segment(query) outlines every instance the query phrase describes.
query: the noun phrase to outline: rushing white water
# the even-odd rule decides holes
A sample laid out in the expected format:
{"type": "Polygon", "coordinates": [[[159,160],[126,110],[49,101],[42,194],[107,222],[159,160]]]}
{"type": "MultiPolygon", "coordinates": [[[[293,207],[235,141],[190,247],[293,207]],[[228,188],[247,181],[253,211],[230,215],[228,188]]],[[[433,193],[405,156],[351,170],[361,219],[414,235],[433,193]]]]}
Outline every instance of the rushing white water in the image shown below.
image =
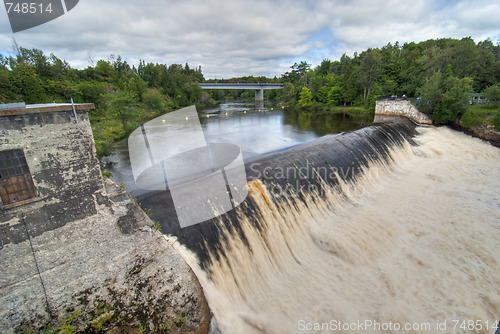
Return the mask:
{"type": "Polygon", "coordinates": [[[250,245],[250,249],[235,235],[229,237],[228,259],[212,262],[210,277],[196,265],[196,259],[189,260],[204,287],[208,300],[223,333],[341,333],[345,332],[430,333],[494,333],[493,324],[500,315],[500,150],[481,141],[443,127],[439,128],[418,128],[417,146],[406,145],[393,151],[391,164],[375,164],[366,169],[364,175],[351,184],[341,184],[341,190],[330,189],[325,199],[304,204],[276,204],[260,181],[250,182],[250,194],[258,204],[258,215],[264,226],[261,233],[244,217],[239,220],[250,245]]]}

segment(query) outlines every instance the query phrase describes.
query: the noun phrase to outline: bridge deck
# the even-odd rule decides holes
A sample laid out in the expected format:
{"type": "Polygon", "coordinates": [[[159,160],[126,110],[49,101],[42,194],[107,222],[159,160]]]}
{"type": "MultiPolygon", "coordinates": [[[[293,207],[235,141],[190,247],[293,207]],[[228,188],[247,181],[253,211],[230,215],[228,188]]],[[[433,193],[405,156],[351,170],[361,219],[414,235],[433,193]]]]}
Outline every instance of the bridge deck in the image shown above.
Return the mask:
{"type": "Polygon", "coordinates": [[[272,89],[282,89],[284,85],[273,83],[199,83],[200,87],[203,89],[246,89],[251,90],[272,89]]]}

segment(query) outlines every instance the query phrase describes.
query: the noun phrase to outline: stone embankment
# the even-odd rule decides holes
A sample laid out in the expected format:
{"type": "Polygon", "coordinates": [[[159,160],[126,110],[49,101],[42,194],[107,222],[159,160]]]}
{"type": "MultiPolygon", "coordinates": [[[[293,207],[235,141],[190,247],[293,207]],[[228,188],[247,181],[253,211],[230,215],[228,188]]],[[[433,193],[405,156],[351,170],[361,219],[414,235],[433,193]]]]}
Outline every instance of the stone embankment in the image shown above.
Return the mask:
{"type": "Polygon", "coordinates": [[[48,326],[54,329],[68,326],[75,332],[138,333],[141,329],[146,333],[178,333],[207,333],[210,314],[200,284],[191,269],[155,227],[153,223],[128,194],[108,179],[96,214],[87,218],[69,223],[62,227],[45,233],[28,241],[16,244],[8,244],[0,250],[2,271],[0,279],[0,333],[22,332],[28,329],[38,332],[41,328],[48,326]]]}
{"type": "MultiPolygon", "coordinates": [[[[385,99],[376,101],[375,118],[376,121],[383,121],[384,117],[389,116],[399,116],[408,118],[418,124],[431,125],[432,123],[431,119],[426,115],[418,111],[416,107],[408,101],[400,99],[398,100],[385,99]]],[[[449,125],[454,129],[487,141],[492,145],[500,148],[500,132],[496,130],[493,126],[481,126],[466,128],[460,125],[457,121],[456,123],[449,125]]]]}
{"type": "Polygon", "coordinates": [[[376,101],[375,116],[400,116],[405,117],[410,119],[418,124],[425,124],[429,125],[433,123],[430,118],[426,115],[422,113],[412,104],[409,101],[400,99],[401,100],[395,100],[385,99],[376,101]]]}

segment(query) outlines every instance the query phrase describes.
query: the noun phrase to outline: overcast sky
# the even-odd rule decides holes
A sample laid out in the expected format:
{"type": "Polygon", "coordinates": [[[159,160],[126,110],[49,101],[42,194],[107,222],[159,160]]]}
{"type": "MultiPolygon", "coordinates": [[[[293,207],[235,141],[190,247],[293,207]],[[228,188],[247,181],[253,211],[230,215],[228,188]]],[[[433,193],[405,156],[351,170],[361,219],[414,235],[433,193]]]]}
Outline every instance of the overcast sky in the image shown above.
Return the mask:
{"type": "Polygon", "coordinates": [[[418,41],[447,37],[458,38],[472,36],[476,42],[489,38],[496,44],[500,41],[500,0],[410,0],[162,0],[80,0],[79,4],[70,12],[48,23],[22,32],[12,33],[5,8],[0,11],[0,53],[11,53],[14,38],[21,47],[42,49],[46,54],[52,53],[69,62],[73,68],[85,68],[91,64],[90,59],[109,59],[111,54],[119,55],[133,65],[137,65],[139,60],[169,64],[186,62],[193,67],[201,66],[205,78],[225,78],[247,75],[280,76],[295,62],[306,61],[314,66],[318,66],[325,57],[336,61],[344,52],[351,56],[370,47],[381,47],[389,43],[418,41]]]}

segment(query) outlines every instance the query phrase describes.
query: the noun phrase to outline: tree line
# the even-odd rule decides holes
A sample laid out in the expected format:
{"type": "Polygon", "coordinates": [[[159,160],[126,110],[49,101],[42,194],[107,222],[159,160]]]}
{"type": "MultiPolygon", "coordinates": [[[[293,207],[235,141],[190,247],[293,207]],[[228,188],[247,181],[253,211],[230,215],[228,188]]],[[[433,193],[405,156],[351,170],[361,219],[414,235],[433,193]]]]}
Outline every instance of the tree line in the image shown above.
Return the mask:
{"type": "Polygon", "coordinates": [[[381,48],[371,48],[359,54],[355,53],[352,58],[344,53],[339,60],[324,59],[320,65],[313,69],[307,62],[295,63],[288,72],[281,76],[281,80],[285,85],[282,98],[290,105],[308,109],[321,109],[342,106],[357,106],[373,111],[376,99],[382,96],[395,95],[421,98],[420,109],[430,115],[436,124],[452,122],[463,114],[469,102],[469,93],[483,93],[493,104],[500,103],[500,45],[494,45],[490,39],[476,43],[469,37],[461,39],[448,39],[428,40],[420,43],[388,44],[381,48]]]}
{"type": "MultiPolygon", "coordinates": [[[[388,44],[381,48],[371,48],[351,57],[344,54],[337,60],[324,59],[319,66],[313,68],[306,62],[295,63],[290,70],[279,77],[248,76],[217,81],[232,82],[280,82],[284,84],[284,89],[266,91],[266,99],[275,99],[285,104],[305,111],[330,110],[355,106],[344,110],[373,111],[376,99],[382,96],[395,95],[421,98],[419,108],[431,116],[435,123],[446,123],[454,121],[466,114],[470,92],[482,93],[494,106],[500,106],[500,46],[489,39],[476,43],[469,37],[461,39],[446,39],[430,40],[418,43],[388,44]]],[[[202,91],[198,83],[216,81],[204,79],[201,67],[193,68],[188,65],[147,63],[142,59],[137,66],[129,64],[120,57],[111,55],[107,60],[99,60],[84,69],[74,69],[65,61],[52,54],[47,55],[37,48],[27,49],[14,44],[14,56],[0,56],[0,103],[19,102],[23,101],[29,104],[48,103],[68,103],[72,97],[75,102],[92,102],[97,107],[90,114],[98,155],[109,154],[109,147],[112,142],[127,135],[142,122],[175,109],[194,104],[209,104],[225,98],[253,97],[253,91],[202,91]]],[[[470,124],[476,124],[480,110],[474,110],[476,114],[465,117],[470,124]]],[[[492,115],[496,112],[496,122],[500,124],[500,110],[488,112],[492,115]]]]}
{"type": "Polygon", "coordinates": [[[112,56],[107,60],[99,60],[93,65],[81,70],[71,68],[68,63],[52,54],[47,56],[40,50],[35,48],[29,49],[14,45],[14,56],[7,57],[0,55],[0,103],[23,102],[30,104],[49,103],[67,103],[72,99],[76,102],[93,102],[96,108],[89,115],[93,129],[97,149],[100,156],[108,154],[110,143],[127,135],[142,122],[169,111],[196,103],[203,103],[209,101],[209,96],[203,93],[198,83],[204,81],[201,68],[192,68],[188,65],[174,64],[168,66],[164,64],[150,63],[141,60],[137,67],[131,66],[119,56],[112,56]]]}

